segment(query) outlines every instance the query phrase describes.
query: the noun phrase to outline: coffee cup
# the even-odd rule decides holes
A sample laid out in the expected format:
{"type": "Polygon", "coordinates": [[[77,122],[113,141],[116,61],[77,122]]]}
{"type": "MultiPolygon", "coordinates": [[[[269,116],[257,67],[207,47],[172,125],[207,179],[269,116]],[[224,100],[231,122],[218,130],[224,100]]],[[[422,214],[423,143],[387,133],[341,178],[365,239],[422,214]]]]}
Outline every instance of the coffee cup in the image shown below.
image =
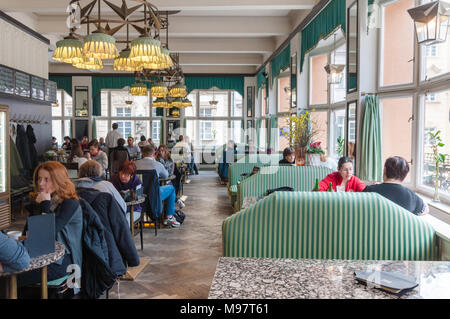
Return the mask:
{"type": "Polygon", "coordinates": [[[20,231],[11,231],[7,232],[6,236],[15,240],[19,240],[19,238],[22,234],[22,232],[20,231]]]}

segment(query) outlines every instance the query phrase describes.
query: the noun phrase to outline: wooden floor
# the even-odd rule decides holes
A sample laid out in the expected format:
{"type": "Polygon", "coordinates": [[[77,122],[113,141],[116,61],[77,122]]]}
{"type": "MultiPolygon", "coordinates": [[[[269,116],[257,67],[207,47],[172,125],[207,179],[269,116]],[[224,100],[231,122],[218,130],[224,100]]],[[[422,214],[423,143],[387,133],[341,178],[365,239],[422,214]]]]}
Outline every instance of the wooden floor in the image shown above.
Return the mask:
{"type": "Polygon", "coordinates": [[[222,221],[233,213],[227,195],[226,186],[221,186],[216,171],[200,171],[200,175],[190,176],[191,183],[184,186],[184,194],[188,196],[185,209],[186,219],[179,229],[159,229],[156,238],[153,229],[145,229],[144,234],[144,250],[140,251],[139,234],[134,238],[140,256],[151,258],[150,261],[134,281],[121,281],[110,290],[109,298],[133,299],[144,298],[207,298],[218,260],[222,253],[221,230],[222,221]]]}

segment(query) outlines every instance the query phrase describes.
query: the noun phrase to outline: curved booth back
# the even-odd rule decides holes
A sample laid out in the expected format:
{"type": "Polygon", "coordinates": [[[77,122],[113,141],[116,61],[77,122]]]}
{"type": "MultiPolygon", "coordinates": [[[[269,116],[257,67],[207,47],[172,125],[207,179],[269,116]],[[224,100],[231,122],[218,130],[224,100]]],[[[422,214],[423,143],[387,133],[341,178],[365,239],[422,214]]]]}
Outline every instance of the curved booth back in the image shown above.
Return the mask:
{"type": "Polygon", "coordinates": [[[391,260],[434,260],[436,255],[435,248],[436,237],[433,228],[420,218],[378,194],[370,193],[283,192],[275,192],[248,208],[239,212],[224,220],[222,227],[223,255],[228,257],[289,258],[322,259],[391,260]]]}

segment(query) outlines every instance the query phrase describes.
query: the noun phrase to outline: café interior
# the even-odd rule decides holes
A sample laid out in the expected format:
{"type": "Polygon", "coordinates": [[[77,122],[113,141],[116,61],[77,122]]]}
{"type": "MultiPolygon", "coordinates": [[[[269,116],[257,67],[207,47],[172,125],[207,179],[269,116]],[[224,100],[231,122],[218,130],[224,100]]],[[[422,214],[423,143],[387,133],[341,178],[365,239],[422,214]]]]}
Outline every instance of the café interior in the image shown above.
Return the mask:
{"type": "Polygon", "coordinates": [[[162,0],[0,0],[0,298],[25,299],[347,299],[450,298],[450,3],[442,0],[256,0],[250,1],[162,0]]]}

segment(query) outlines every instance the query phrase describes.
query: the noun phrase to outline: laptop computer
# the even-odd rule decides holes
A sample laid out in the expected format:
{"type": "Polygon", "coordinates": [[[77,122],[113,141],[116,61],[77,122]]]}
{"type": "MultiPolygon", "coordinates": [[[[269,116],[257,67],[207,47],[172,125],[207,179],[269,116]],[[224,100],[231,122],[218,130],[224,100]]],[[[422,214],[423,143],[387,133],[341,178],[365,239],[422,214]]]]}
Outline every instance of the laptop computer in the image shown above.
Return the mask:
{"type": "Polygon", "coordinates": [[[27,233],[27,237],[24,241],[24,245],[28,252],[31,258],[33,258],[55,252],[55,215],[52,213],[49,214],[32,216],[27,219],[28,229],[27,233]]]}

